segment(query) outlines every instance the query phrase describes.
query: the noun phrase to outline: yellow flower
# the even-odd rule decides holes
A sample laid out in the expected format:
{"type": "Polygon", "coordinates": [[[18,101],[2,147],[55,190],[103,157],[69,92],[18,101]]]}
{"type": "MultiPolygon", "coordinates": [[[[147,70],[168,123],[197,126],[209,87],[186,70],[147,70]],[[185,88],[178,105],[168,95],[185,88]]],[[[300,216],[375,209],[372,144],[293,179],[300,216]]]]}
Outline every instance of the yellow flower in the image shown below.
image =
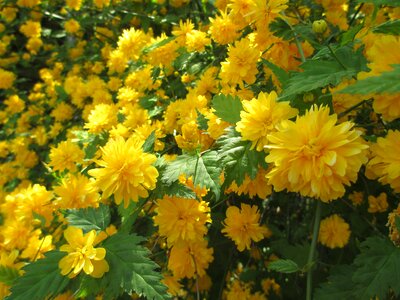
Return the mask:
{"type": "Polygon", "coordinates": [[[3,89],[8,89],[12,87],[13,83],[16,78],[15,74],[9,71],[3,70],[5,69],[0,68],[0,90],[3,89]]]}
{"type": "Polygon", "coordinates": [[[60,251],[68,252],[68,254],[59,261],[59,267],[63,276],[68,275],[68,277],[72,278],[78,275],[83,270],[86,274],[96,278],[102,277],[104,273],[109,271],[109,265],[105,259],[106,251],[104,248],[94,248],[94,243],[96,236],[96,231],[93,230],[83,235],[82,229],[74,227],[68,227],[64,232],[64,236],[68,244],[65,244],[60,247],[60,251]]]}
{"type": "Polygon", "coordinates": [[[36,38],[40,37],[41,33],[41,26],[40,22],[37,22],[29,20],[27,22],[20,26],[20,32],[24,34],[27,38],[31,38],[36,37],[36,38]]]}
{"type": "Polygon", "coordinates": [[[69,141],[62,141],[55,147],[51,147],[49,156],[50,160],[49,164],[53,169],[55,171],[59,170],[60,171],[67,169],[73,172],[76,171],[76,164],[83,163],[84,153],[79,147],[79,146],[69,141]]]}
{"type": "Polygon", "coordinates": [[[373,108],[376,113],[381,114],[383,119],[386,121],[392,121],[400,117],[400,94],[398,93],[396,94],[386,94],[374,95],[374,97],[373,108]]]}
{"type": "Polygon", "coordinates": [[[71,9],[76,10],[80,10],[82,2],[82,0],[66,0],[66,6],[71,9]]]}
{"type": "Polygon", "coordinates": [[[91,169],[88,173],[97,179],[95,183],[103,192],[103,197],[107,198],[114,194],[115,201],[118,205],[123,201],[126,208],[131,200],[138,201],[139,197],[148,197],[148,190],[153,190],[156,185],[156,180],[159,174],[156,168],[152,165],[156,160],[156,156],[148,153],[144,153],[142,149],[143,141],[133,137],[126,141],[121,137],[109,140],[105,146],[101,148],[102,156],[102,160],[96,161],[97,164],[103,168],[91,169]]]}
{"type": "Polygon", "coordinates": [[[321,244],[332,249],[335,248],[343,248],[348,242],[350,235],[349,224],[345,222],[343,218],[335,214],[323,219],[320,223],[319,235],[318,239],[321,244]]]}
{"type": "Polygon", "coordinates": [[[195,199],[190,199],[166,196],[164,198],[157,201],[156,215],[154,218],[155,225],[159,226],[159,234],[167,237],[167,241],[170,247],[171,246],[183,241],[194,241],[203,239],[203,237],[207,232],[206,224],[211,222],[210,213],[209,215],[210,209],[205,201],[199,201],[195,199]]]}
{"type": "Polygon", "coordinates": [[[93,178],[92,180],[83,175],[79,174],[75,175],[70,174],[63,178],[60,185],[54,187],[54,191],[59,197],[55,202],[57,206],[63,209],[80,208],[93,207],[97,207],[99,203],[100,196],[96,188],[93,184],[93,178]]]}
{"type": "Polygon", "coordinates": [[[277,102],[277,94],[274,90],[270,94],[261,92],[256,100],[256,97],[249,101],[243,100],[243,109],[240,114],[241,120],[236,125],[236,130],[241,133],[243,139],[252,141],[251,149],[256,148],[257,151],[262,151],[265,145],[269,143],[267,135],[277,130],[277,126],[282,120],[291,118],[297,115],[298,111],[297,109],[290,107],[289,102],[277,102]]]}
{"type": "Polygon", "coordinates": [[[238,38],[239,34],[239,26],[236,24],[234,19],[230,15],[223,11],[220,11],[220,16],[217,16],[213,19],[209,17],[210,23],[210,27],[208,31],[212,39],[217,43],[223,45],[234,42],[238,38]]]}
{"type": "Polygon", "coordinates": [[[226,214],[226,218],[223,223],[224,227],[221,232],[224,233],[230,238],[234,241],[239,251],[243,251],[245,248],[250,249],[251,245],[251,241],[257,242],[261,240],[265,237],[269,237],[271,233],[268,228],[264,227],[259,224],[260,216],[257,206],[252,206],[241,203],[241,209],[235,206],[231,206],[227,209],[226,214]]]}
{"type": "Polygon", "coordinates": [[[390,213],[389,213],[388,217],[388,221],[386,225],[387,226],[389,227],[389,237],[396,246],[400,246],[400,233],[397,228],[396,223],[396,219],[400,217],[400,205],[398,205],[397,208],[390,213]]]}
{"type": "Polygon", "coordinates": [[[344,195],[345,191],[344,185],[349,185],[357,179],[357,174],[362,164],[367,161],[366,152],[367,146],[360,137],[361,133],[352,129],[354,123],[346,122],[336,125],[337,115],[329,115],[329,107],[320,107],[314,106],[302,116],[296,118],[296,122],[284,121],[277,132],[268,135],[270,152],[266,159],[267,163],[274,163],[272,170],[268,173],[269,183],[273,185],[276,191],[281,191],[285,189],[289,191],[298,192],[304,196],[316,197],[325,202],[335,199],[344,195]]]}
{"type": "Polygon", "coordinates": [[[386,193],[381,193],[378,197],[372,196],[373,195],[368,196],[368,202],[369,206],[368,208],[368,212],[373,213],[381,212],[385,212],[387,209],[388,208],[387,195],[386,193]]]}
{"type": "Polygon", "coordinates": [[[371,150],[373,157],[368,164],[367,168],[372,170],[374,175],[376,174],[380,182],[384,184],[389,184],[396,192],[400,192],[400,155],[399,157],[400,149],[400,131],[389,130],[386,137],[380,137],[377,139],[377,143],[371,146],[371,150]]]}
{"type": "Polygon", "coordinates": [[[100,133],[104,130],[109,130],[113,126],[117,125],[117,114],[118,110],[116,106],[112,104],[106,104],[102,103],[97,105],[92,109],[88,118],[88,122],[83,126],[91,133],[100,133]]]}
{"type": "Polygon", "coordinates": [[[227,84],[231,84],[234,86],[237,84],[243,85],[243,82],[250,84],[254,83],[256,79],[257,69],[257,62],[260,56],[260,52],[257,48],[250,44],[250,39],[244,38],[239,41],[236,41],[234,45],[228,45],[228,57],[225,62],[221,62],[221,71],[220,76],[223,83],[227,84]]]}
{"type": "Polygon", "coordinates": [[[209,263],[211,263],[213,259],[213,249],[207,247],[207,241],[203,239],[198,241],[189,243],[183,243],[175,245],[171,248],[170,254],[168,262],[168,267],[172,272],[175,278],[178,279],[186,277],[189,278],[193,277],[196,275],[201,276],[205,275],[205,271],[208,267],[209,263]]]}
{"type": "Polygon", "coordinates": [[[268,179],[267,181],[266,175],[268,171],[264,169],[260,168],[256,176],[253,180],[246,173],[244,180],[241,185],[238,186],[236,182],[233,182],[229,188],[225,190],[225,193],[235,192],[239,195],[245,194],[252,198],[253,198],[257,195],[259,198],[264,199],[271,194],[272,190],[272,186],[268,184],[268,179]]]}
{"type": "Polygon", "coordinates": [[[64,24],[65,31],[72,34],[76,33],[80,30],[80,26],[79,22],[74,19],[69,19],[71,20],[67,20],[64,24]]]}
{"type": "Polygon", "coordinates": [[[351,201],[354,206],[358,206],[359,205],[363,202],[364,196],[363,192],[354,192],[348,196],[349,200],[351,200],[351,201]]]}

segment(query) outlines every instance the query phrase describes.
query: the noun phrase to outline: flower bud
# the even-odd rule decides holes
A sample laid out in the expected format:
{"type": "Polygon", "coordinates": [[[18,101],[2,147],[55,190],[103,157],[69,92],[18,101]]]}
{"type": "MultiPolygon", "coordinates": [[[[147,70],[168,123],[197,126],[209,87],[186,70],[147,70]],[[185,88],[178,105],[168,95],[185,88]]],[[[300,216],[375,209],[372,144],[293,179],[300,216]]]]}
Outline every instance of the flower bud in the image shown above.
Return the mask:
{"type": "Polygon", "coordinates": [[[327,24],[325,20],[321,19],[322,20],[317,20],[313,22],[312,27],[312,29],[315,33],[320,34],[324,33],[327,29],[327,24]]]}

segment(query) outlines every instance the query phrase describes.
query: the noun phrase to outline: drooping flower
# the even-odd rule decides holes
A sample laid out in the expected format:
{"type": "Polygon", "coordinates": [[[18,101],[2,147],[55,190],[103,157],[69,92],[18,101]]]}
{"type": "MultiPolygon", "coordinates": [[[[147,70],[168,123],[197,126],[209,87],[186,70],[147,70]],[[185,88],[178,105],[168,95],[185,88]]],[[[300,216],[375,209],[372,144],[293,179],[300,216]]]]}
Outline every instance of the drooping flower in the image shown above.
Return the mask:
{"type": "Polygon", "coordinates": [[[168,262],[168,267],[172,272],[174,276],[178,279],[186,277],[187,278],[191,278],[196,275],[201,276],[205,275],[205,271],[213,260],[213,249],[207,247],[207,241],[203,239],[195,242],[186,243],[182,243],[178,245],[174,245],[171,250],[168,262]]]}
{"type": "Polygon", "coordinates": [[[334,214],[324,219],[320,222],[319,236],[318,239],[321,244],[332,249],[337,248],[343,248],[348,243],[349,239],[351,233],[349,228],[349,224],[345,222],[345,220],[338,215],[334,214]]]}
{"type": "Polygon", "coordinates": [[[241,203],[241,209],[235,206],[231,206],[227,209],[226,214],[226,218],[223,223],[224,227],[221,232],[225,234],[234,241],[239,251],[243,251],[245,248],[250,249],[251,245],[251,241],[257,242],[271,235],[271,233],[269,229],[259,224],[260,220],[260,214],[257,206],[252,206],[241,203]]]}
{"type": "Polygon", "coordinates": [[[109,271],[109,265],[105,259],[106,251],[104,248],[96,248],[94,243],[96,236],[96,231],[93,230],[83,235],[82,229],[70,226],[64,232],[64,236],[68,244],[65,244],[60,247],[60,251],[67,252],[69,253],[59,261],[59,267],[63,276],[68,275],[68,277],[72,278],[78,275],[83,270],[86,274],[96,278],[103,277],[104,273],[109,271]]]}
{"type": "Polygon", "coordinates": [[[277,126],[282,120],[289,119],[297,115],[298,111],[297,109],[290,107],[289,102],[277,102],[277,94],[274,90],[270,94],[261,92],[258,96],[258,98],[253,98],[251,101],[243,100],[243,109],[240,114],[241,120],[236,125],[236,130],[241,133],[244,140],[250,140],[252,143],[252,149],[256,148],[257,151],[262,151],[265,145],[269,144],[267,135],[277,130],[277,126]]]}
{"type": "Polygon", "coordinates": [[[135,137],[130,138],[126,141],[121,137],[109,140],[105,146],[101,148],[102,155],[102,159],[95,162],[103,168],[92,169],[87,173],[97,179],[95,183],[103,192],[103,197],[107,198],[113,194],[116,203],[119,204],[123,201],[126,208],[129,204],[130,200],[134,201],[138,201],[139,197],[148,197],[148,190],[154,189],[156,185],[156,180],[159,174],[156,168],[152,165],[156,160],[156,156],[142,151],[142,146],[144,142],[135,137]]]}
{"type": "Polygon", "coordinates": [[[393,243],[397,246],[400,246],[400,233],[396,225],[396,219],[400,217],[400,205],[398,205],[397,208],[390,213],[389,213],[388,217],[388,221],[386,225],[387,226],[389,227],[389,237],[393,243]]]}
{"type": "Polygon", "coordinates": [[[190,241],[202,240],[207,231],[206,223],[211,223],[210,213],[209,215],[210,209],[205,201],[199,201],[195,199],[189,199],[176,197],[164,196],[163,199],[158,200],[156,211],[157,215],[154,217],[154,221],[157,226],[159,226],[159,234],[167,237],[167,241],[169,246],[185,241],[189,242],[190,241]]]}
{"type": "Polygon", "coordinates": [[[379,181],[384,184],[389,184],[396,192],[400,192],[400,155],[399,157],[400,149],[400,131],[396,130],[389,130],[386,137],[380,137],[377,139],[377,143],[371,146],[371,150],[373,158],[368,162],[367,168],[372,170],[372,173],[375,174],[379,181]]]}
{"type": "Polygon", "coordinates": [[[273,185],[276,191],[281,191],[285,189],[289,191],[298,192],[304,196],[316,197],[326,202],[336,199],[344,195],[345,191],[344,185],[349,185],[357,179],[357,174],[362,164],[367,161],[366,151],[368,147],[360,137],[361,132],[352,129],[354,123],[346,122],[337,125],[337,114],[329,115],[329,108],[313,106],[304,116],[297,117],[296,122],[284,121],[278,131],[267,136],[271,144],[265,146],[271,150],[265,161],[269,163],[274,163],[272,170],[268,173],[269,183],[273,185]]]}

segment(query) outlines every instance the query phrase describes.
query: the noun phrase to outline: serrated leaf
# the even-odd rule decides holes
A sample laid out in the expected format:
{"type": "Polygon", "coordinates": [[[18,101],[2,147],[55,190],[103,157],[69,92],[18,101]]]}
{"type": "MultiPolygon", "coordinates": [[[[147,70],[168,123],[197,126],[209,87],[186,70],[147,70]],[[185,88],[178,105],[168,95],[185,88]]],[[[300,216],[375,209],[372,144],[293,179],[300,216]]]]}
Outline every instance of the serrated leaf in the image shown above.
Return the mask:
{"type": "Polygon", "coordinates": [[[198,128],[201,130],[207,130],[208,128],[208,123],[207,125],[208,120],[203,114],[196,109],[197,116],[197,120],[198,128]]]}
{"type": "Polygon", "coordinates": [[[316,300],[335,300],[339,299],[344,300],[351,300],[355,298],[353,294],[354,290],[354,283],[350,279],[351,274],[354,272],[354,267],[347,265],[342,265],[340,266],[336,266],[332,268],[329,276],[326,282],[322,283],[315,291],[313,299],[316,300]]]}
{"type": "Polygon", "coordinates": [[[393,70],[381,73],[379,76],[368,77],[368,78],[362,80],[358,80],[356,83],[349,86],[337,92],[337,93],[352,94],[360,94],[364,95],[369,94],[374,94],[387,93],[391,94],[400,92],[400,64],[396,64],[398,65],[393,65],[393,70]]]}
{"type": "Polygon", "coordinates": [[[240,113],[243,108],[242,104],[240,100],[237,96],[234,97],[230,95],[219,94],[213,97],[212,102],[212,107],[215,111],[214,113],[223,120],[230,123],[235,124],[240,121],[240,113]]]}
{"type": "Polygon", "coordinates": [[[14,282],[19,276],[19,272],[17,269],[3,265],[0,265],[0,282],[5,284],[8,285],[12,285],[14,282]]]}
{"type": "Polygon", "coordinates": [[[264,152],[259,152],[255,150],[250,150],[251,146],[251,142],[242,140],[242,137],[231,127],[226,133],[218,139],[217,144],[221,146],[220,153],[221,160],[225,173],[225,178],[224,185],[228,186],[234,181],[240,186],[243,182],[247,174],[252,180],[256,177],[260,166],[266,167],[264,152]]]}
{"type": "Polygon", "coordinates": [[[355,293],[359,299],[370,299],[376,296],[380,299],[385,299],[390,289],[396,296],[400,294],[400,267],[400,249],[394,246],[392,242],[386,238],[376,237],[370,237],[361,244],[361,252],[356,258],[354,262],[356,269],[352,277],[353,282],[356,284],[355,293]]]}
{"type": "Polygon", "coordinates": [[[83,209],[72,209],[66,210],[66,218],[70,226],[78,227],[82,229],[84,233],[88,232],[92,230],[101,231],[105,230],[110,223],[111,218],[109,208],[107,205],[101,204],[98,208],[93,208],[91,207],[83,209]]]}
{"type": "Polygon", "coordinates": [[[155,131],[152,131],[152,132],[147,138],[144,143],[142,147],[144,152],[150,153],[154,151],[154,146],[156,138],[155,133],[155,131]]]}
{"type": "Polygon", "coordinates": [[[157,182],[159,183],[156,188],[151,195],[153,199],[159,199],[163,198],[164,195],[181,197],[182,198],[194,199],[197,197],[196,196],[195,192],[188,187],[176,181],[169,185],[164,184],[161,180],[157,182]]]}
{"type": "Polygon", "coordinates": [[[271,247],[278,255],[284,259],[288,259],[292,260],[297,263],[299,267],[303,268],[307,263],[308,254],[310,250],[310,244],[306,242],[299,244],[291,244],[285,239],[281,239],[271,242],[271,247]]]}
{"type": "Polygon", "coordinates": [[[167,184],[171,184],[177,180],[182,173],[189,177],[193,175],[193,182],[195,186],[199,185],[201,187],[210,188],[218,200],[221,192],[220,191],[219,177],[221,173],[221,168],[219,164],[219,156],[217,151],[209,151],[201,155],[194,155],[184,154],[179,156],[166,167],[162,177],[163,182],[167,184]]]}
{"type": "Polygon", "coordinates": [[[105,240],[103,246],[106,250],[106,259],[110,266],[110,271],[104,275],[106,283],[105,288],[104,299],[109,299],[116,298],[124,292],[130,293],[134,291],[140,296],[144,296],[148,299],[162,300],[169,299],[167,292],[167,287],[161,283],[162,275],[155,269],[159,268],[157,264],[148,258],[150,251],[138,243],[144,242],[144,238],[135,235],[131,235],[118,233],[105,240]]]}
{"type": "Polygon", "coordinates": [[[304,72],[295,73],[288,81],[287,85],[284,89],[280,99],[286,99],[295,95],[321,88],[331,85],[337,85],[344,79],[354,77],[357,73],[356,69],[350,68],[344,69],[337,61],[330,61],[310,60],[300,65],[304,72]]]}
{"type": "Polygon", "coordinates": [[[33,300],[39,300],[46,299],[51,296],[53,297],[63,292],[63,290],[67,285],[69,281],[69,278],[61,275],[58,263],[66,254],[65,252],[55,251],[50,251],[45,254],[45,258],[36,261],[27,265],[23,268],[25,272],[23,276],[19,277],[15,282],[11,289],[11,295],[5,298],[8,300],[24,300],[28,299],[33,300]]]}
{"type": "Polygon", "coordinates": [[[343,46],[348,44],[352,42],[359,31],[363,28],[363,24],[359,24],[355,26],[344,32],[341,36],[340,44],[343,46]]]}
{"type": "Polygon", "coordinates": [[[266,65],[275,75],[278,79],[281,84],[285,84],[288,80],[289,79],[289,75],[285,70],[274,64],[263,58],[262,59],[262,63],[266,65]]]}
{"type": "Polygon", "coordinates": [[[278,260],[270,262],[268,265],[268,269],[274,271],[276,271],[282,273],[293,273],[299,271],[300,271],[300,269],[298,265],[293,261],[289,259],[278,259],[278,260]]]}
{"type": "Polygon", "coordinates": [[[375,27],[373,30],[374,33],[381,33],[386,34],[399,35],[400,33],[400,20],[391,20],[393,21],[388,21],[381,24],[375,27]]]}

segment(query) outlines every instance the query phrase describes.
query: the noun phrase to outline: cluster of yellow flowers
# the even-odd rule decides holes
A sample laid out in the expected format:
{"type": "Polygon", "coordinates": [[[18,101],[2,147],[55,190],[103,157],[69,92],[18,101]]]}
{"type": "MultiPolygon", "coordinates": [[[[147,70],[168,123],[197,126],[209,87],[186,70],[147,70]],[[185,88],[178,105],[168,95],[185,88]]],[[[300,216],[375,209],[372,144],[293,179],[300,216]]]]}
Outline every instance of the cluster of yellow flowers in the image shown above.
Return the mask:
{"type": "MultiPolygon", "coordinates": [[[[59,262],[60,274],[75,280],[81,272],[97,279],[112,271],[102,242],[120,229],[121,211],[139,207],[141,216],[150,220],[153,229],[146,232],[148,240],[165,255],[158,260],[171,295],[181,296],[191,292],[188,287],[196,286],[197,291],[209,291],[212,281],[207,272],[218,259],[220,244],[235,250],[238,257],[250,249],[249,262],[267,260],[268,242],[285,225],[268,226],[287,204],[276,204],[273,197],[284,194],[302,199],[301,210],[309,199],[331,205],[320,224],[318,242],[331,249],[345,247],[352,238],[351,225],[347,212],[334,206],[344,202],[354,210],[374,217],[389,211],[390,238],[398,245],[400,238],[394,221],[399,211],[391,196],[400,192],[400,130],[396,122],[400,117],[400,94],[358,95],[336,93],[356,81],[356,76],[307,95],[331,99],[330,106],[318,102],[278,98],[285,87],[278,73],[299,72],[301,63],[323,49],[316,43],[330,34],[348,29],[349,1],[316,0],[330,27],[312,39],[300,38],[292,27],[304,23],[313,13],[308,7],[298,6],[287,0],[215,0],[215,13],[199,19],[179,18],[164,32],[169,21],[158,17],[176,9],[183,11],[190,1],[151,1],[152,12],[145,11],[146,1],[95,0],[91,1],[75,0],[58,1],[20,0],[0,2],[0,212],[2,219],[0,230],[0,265],[20,271],[23,265],[43,258],[46,252],[56,249],[67,253],[59,262]],[[113,208],[112,229],[108,232],[92,230],[87,232],[70,224],[62,212],[73,209],[97,208],[102,204],[113,208]],[[181,158],[196,157],[195,168],[189,162],[174,171],[178,192],[170,192],[166,170],[181,158]],[[223,153],[218,142],[231,129],[241,144],[223,153]],[[215,95],[229,95],[238,101],[226,97],[226,107],[240,106],[239,110],[222,114],[213,102],[215,95]],[[220,159],[210,167],[202,156],[211,152],[235,158],[230,163],[220,159]],[[238,171],[229,182],[226,169],[236,163],[253,170],[238,171]],[[272,31],[279,21],[289,27],[293,38],[272,31]],[[140,6],[147,15],[126,11],[140,6]],[[363,124],[366,113],[373,126],[363,124]],[[151,29],[146,22],[161,22],[151,29]],[[198,175],[203,173],[204,182],[199,182],[198,175]],[[374,189],[368,190],[369,182],[374,182],[374,189]],[[367,187],[360,193],[360,182],[367,187]],[[55,26],[53,18],[63,21],[55,26]],[[234,151],[244,151],[242,157],[234,151]]],[[[369,69],[358,73],[359,80],[382,74],[400,62],[400,37],[375,32],[369,13],[371,5],[357,6],[364,20],[362,28],[354,34],[359,43],[351,45],[352,50],[361,49],[369,69]]],[[[252,285],[237,278],[238,271],[230,270],[221,275],[225,299],[267,299],[269,293],[281,294],[280,285],[269,274],[263,278],[262,291],[254,292],[252,285]]],[[[374,22],[381,23],[396,19],[400,13],[399,8],[386,7],[376,12],[374,22]]],[[[0,283],[0,299],[10,293],[8,284],[0,283]]]]}

